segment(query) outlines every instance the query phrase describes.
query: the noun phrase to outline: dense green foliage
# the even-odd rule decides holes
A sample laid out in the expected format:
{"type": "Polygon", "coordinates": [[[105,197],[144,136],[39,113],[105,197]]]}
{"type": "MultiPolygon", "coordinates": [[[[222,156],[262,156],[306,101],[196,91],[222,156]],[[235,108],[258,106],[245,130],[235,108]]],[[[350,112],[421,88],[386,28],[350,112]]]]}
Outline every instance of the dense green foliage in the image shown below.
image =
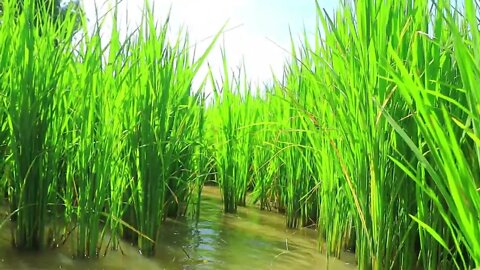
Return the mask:
{"type": "MultiPolygon", "coordinates": [[[[34,19],[32,21],[34,25],[39,26],[43,24],[42,20],[46,19],[55,21],[57,23],[61,23],[62,19],[63,21],[67,15],[70,16],[77,14],[78,15],[83,13],[79,0],[70,0],[66,1],[56,0],[29,0],[31,1],[19,0],[21,1],[10,2],[9,5],[10,12],[13,12],[17,15],[23,12],[26,6],[32,5],[32,8],[40,12],[36,15],[34,15],[34,19]]],[[[4,10],[4,0],[0,0],[0,16],[4,10]]]]}
{"type": "Polygon", "coordinates": [[[457,9],[452,1],[409,0],[405,1],[360,0],[344,2],[333,16],[318,9],[318,31],[313,41],[306,37],[300,47],[292,43],[292,59],[286,66],[284,74],[265,90],[252,88],[244,74],[229,74],[225,52],[223,80],[219,82],[210,75],[215,97],[207,107],[204,96],[190,86],[206,55],[193,62],[187,39],[181,36],[172,44],[167,37],[167,24],[157,27],[149,10],[145,11],[142,27],[126,41],[121,41],[117,29],[113,28],[110,42],[105,45],[98,31],[85,34],[78,45],[70,42],[77,24],[75,16],[67,16],[59,23],[46,18],[39,29],[28,25],[40,13],[32,5],[18,15],[6,4],[0,27],[0,113],[0,171],[14,226],[14,244],[19,248],[40,248],[56,239],[74,235],[77,257],[92,257],[98,255],[104,235],[110,235],[114,248],[121,237],[135,242],[144,253],[153,254],[162,219],[186,214],[188,204],[198,206],[202,186],[206,179],[214,178],[221,188],[226,213],[246,204],[247,193],[263,209],[283,211],[288,227],[317,226],[322,252],[339,257],[344,249],[354,249],[360,269],[469,269],[480,266],[480,195],[478,191],[480,170],[480,101],[476,89],[480,82],[480,32],[478,28],[480,5],[472,0],[466,0],[464,8],[457,9]],[[67,38],[65,42],[54,43],[59,34],[67,38]]]}
{"type": "Polygon", "coordinates": [[[188,53],[189,44],[186,38],[180,35],[172,45],[167,39],[167,25],[157,29],[150,10],[145,11],[143,25],[132,38],[122,42],[115,26],[112,30],[111,39],[106,45],[98,29],[89,34],[83,21],[83,37],[79,43],[71,43],[72,37],[76,32],[77,16],[69,15],[59,21],[40,11],[28,0],[20,15],[8,0],[4,5],[3,23],[0,27],[0,40],[3,44],[0,50],[1,138],[1,151],[2,177],[14,223],[14,245],[20,249],[41,248],[48,244],[57,244],[70,235],[74,237],[75,252],[78,257],[97,257],[107,230],[112,239],[111,244],[116,247],[120,236],[137,242],[143,253],[153,253],[155,240],[162,219],[168,216],[184,215],[191,200],[191,194],[201,188],[203,174],[199,173],[204,158],[200,156],[203,116],[203,96],[191,94],[192,80],[206,56],[193,61],[188,53]],[[30,27],[34,19],[43,14],[40,27],[30,27]],[[64,41],[58,42],[58,36],[66,37],[64,41]]]}
{"type": "Polygon", "coordinates": [[[212,141],[220,158],[215,161],[219,164],[219,181],[224,188],[225,201],[231,196],[228,187],[237,185],[241,180],[236,175],[245,169],[251,177],[247,187],[237,188],[235,192],[253,191],[253,196],[264,207],[274,206],[286,213],[286,224],[291,227],[313,223],[318,225],[320,241],[328,254],[340,256],[342,250],[354,248],[360,269],[451,269],[455,268],[466,269],[479,266],[478,246],[480,234],[479,205],[479,101],[476,86],[479,82],[479,43],[478,16],[480,9],[478,2],[466,1],[465,8],[453,6],[454,2],[421,0],[399,1],[362,0],[358,1],[345,1],[333,16],[319,10],[319,30],[313,42],[306,37],[299,49],[292,45],[292,60],[286,67],[284,77],[268,90],[264,98],[245,98],[230,81],[224,79],[223,90],[232,89],[207,111],[207,125],[226,127],[212,141]],[[234,145],[244,146],[251,150],[239,151],[234,145]],[[225,167],[231,173],[225,175],[225,167]]]}

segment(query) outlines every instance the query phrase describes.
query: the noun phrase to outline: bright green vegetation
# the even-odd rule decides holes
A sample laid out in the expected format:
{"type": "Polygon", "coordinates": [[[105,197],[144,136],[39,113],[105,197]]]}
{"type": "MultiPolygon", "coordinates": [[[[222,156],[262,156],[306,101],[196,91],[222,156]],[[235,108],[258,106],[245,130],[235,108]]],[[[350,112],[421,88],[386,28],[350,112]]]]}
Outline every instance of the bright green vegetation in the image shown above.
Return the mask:
{"type": "MultiPolygon", "coordinates": [[[[479,173],[479,102],[478,93],[480,58],[478,19],[480,8],[477,2],[467,0],[465,9],[455,9],[451,1],[365,1],[346,1],[333,17],[319,10],[319,30],[314,40],[305,39],[300,47],[292,46],[292,59],[285,69],[285,75],[266,91],[265,97],[245,97],[237,91],[242,82],[224,79],[223,90],[230,93],[207,111],[207,126],[224,127],[211,143],[216,146],[219,182],[224,190],[225,201],[241,198],[237,193],[245,190],[240,173],[249,175],[247,187],[264,208],[275,207],[286,213],[286,224],[291,227],[317,224],[321,243],[327,254],[338,256],[345,248],[355,248],[360,269],[468,269],[479,265],[480,214],[479,173]]],[[[225,210],[235,210],[234,205],[225,210]]]]}
{"type": "MultiPolygon", "coordinates": [[[[1,160],[3,181],[14,225],[14,245],[20,249],[36,249],[61,243],[64,237],[74,237],[75,251],[77,257],[95,257],[99,254],[103,237],[111,237],[110,246],[116,248],[120,236],[138,244],[143,253],[152,254],[155,247],[154,242],[162,220],[168,216],[184,215],[193,193],[197,194],[202,185],[204,158],[200,154],[203,131],[203,97],[191,91],[192,80],[205,57],[201,56],[197,61],[192,61],[187,49],[189,45],[186,37],[180,35],[172,44],[167,40],[167,26],[157,27],[150,12],[145,11],[143,24],[131,38],[121,43],[116,27],[112,29],[110,44],[104,44],[98,29],[77,41],[74,37],[77,21],[75,16],[68,16],[60,22],[47,15],[37,27],[32,27],[34,14],[48,14],[47,10],[39,13],[27,0],[24,11],[17,16],[11,5],[15,1],[5,1],[0,36],[2,44],[0,51],[1,127],[1,160]]],[[[87,32],[85,23],[83,31],[87,32]]]]}
{"type": "Polygon", "coordinates": [[[465,8],[457,8],[452,1],[407,0],[401,1],[359,0],[354,5],[346,0],[333,17],[318,9],[318,31],[313,41],[306,38],[298,48],[292,41],[292,59],[286,66],[284,76],[265,89],[252,88],[244,74],[230,74],[224,52],[224,74],[221,82],[211,79],[215,97],[209,102],[190,85],[206,55],[192,62],[186,36],[169,43],[166,24],[158,27],[147,10],[141,28],[126,41],[120,41],[118,32],[114,27],[110,44],[102,44],[99,31],[83,37],[78,43],[71,42],[77,20],[67,16],[58,29],[48,19],[40,29],[29,27],[34,10],[26,9],[16,18],[6,4],[0,30],[0,89],[2,109],[0,113],[0,166],[12,219],[15,225],[15,246],[19,248],[40,248],[60,237],[75,236],[77,257],[92,257],[98,254],[102,237],[109,236],[115,248],[119,238],[126,238],[137,244],[144,254],[153,254],[158,233],[165,218],[178,216],[198,207],[203,183],[213,177],[221,187],[225,212],[234,212],[245,203],[248,192],[261,208],[285,212],[287,227],[317,226],[322,251],[337,258],[344,249],[354,249],[361,269],[469,269],[480,266],[480,178],[480,99],[476,88],[480,83],[480,32],[478,28],[480,5],[472,0],[465,0],[465,8]],[[66,37],[58,44],[54,42],[58,36],[66,37]]]}

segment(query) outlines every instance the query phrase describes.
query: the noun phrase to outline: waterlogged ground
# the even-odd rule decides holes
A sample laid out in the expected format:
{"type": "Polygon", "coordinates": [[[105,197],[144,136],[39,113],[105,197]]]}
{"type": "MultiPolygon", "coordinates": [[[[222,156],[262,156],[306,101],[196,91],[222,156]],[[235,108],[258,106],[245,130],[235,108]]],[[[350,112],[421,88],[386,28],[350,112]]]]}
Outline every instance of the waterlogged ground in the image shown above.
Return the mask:
{"type": "MultiPolygon", "coordinates": [[[[135,248],[127,244],[122,244],[124,255],[120,252],[109,252],[107,256],[96,260],[73,260],[67,247],[47,251],[40,254],[19,252],[10,247],[10,231],[4,228],[0,234],[0,269],[140,269],[144,270],[151,269],[327,269],[327,259],[316,251],[316,233],[312,230],[307,229],[299,230],[285,230],[283,216],[250,208],[240,208],[237,215],[223,214],[221,202],[216,189],[206,187],[204,191],[206,195],[203,200],[199,222],[197,224],[183,220],[167,221],[162,228],[162,234],[159,240],[157,254],[154,258],[148,258],[141,256],[135,248]]],[[[338,270],[356,268],[350,263],[354,260],[352,254],[345,254],[344,261],[330,259],[328,263],[328,269],[338,270]]]]}

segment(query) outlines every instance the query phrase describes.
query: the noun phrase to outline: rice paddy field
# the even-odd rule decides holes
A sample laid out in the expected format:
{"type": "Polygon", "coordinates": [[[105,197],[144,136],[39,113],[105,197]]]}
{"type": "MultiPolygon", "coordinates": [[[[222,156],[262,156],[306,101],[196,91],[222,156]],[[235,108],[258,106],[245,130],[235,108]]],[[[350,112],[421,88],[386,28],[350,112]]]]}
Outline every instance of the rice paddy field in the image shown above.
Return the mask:
{"type": "MultiPolygon", "coordinates": [[[[175,231],[172,222],[202,222],[202,212],[209,212],[219,204],[205,204],[205,184],[217,186],[225,216],[219,222],[242,216],[242,211],[256,207],[256,212],[280,217],[285,230],[304,231],[306,227],[315,229],[316,252],[332,260],[345,258],[348,250],[357,269],[474,269],[480,266],[480,111],[480,5],[479,1],[421,0],[388,1],[376,0],[343,1],[335,14],[325,13],[318,2],[316,37],[291,44],[291,60],[285,63],[284,74],[263,87],[251,85],[244,72],[231,72],[223,49],[224,73],[219,77],[211,73],[201,79],[199,70],[206,62],[222,32],[214,37],[206,51],[196,52],[189,43],[187,32],[172,38],[168,30],[168,20],[158,24],[151,10],[145,9],[141,26],[125,40],[121,38],[114,15],[108,43],[101,35],[100,27],[107,19],[100,19],[94,31],[88,30],[86,18],[71,8],[59,15],[54,7],[27,0],[21,5],[12,0],[3,0],[0,9],[0,180],[2,218],[0,229],[9,233],[0,250],[6,252],[21,251],[27,260],[66,246],[70,265],[79,265],[98,261],[100,269],[107,258],[121,255],[126,244],[146,258],[169,258],[165,238],[182,243],[189,231],[175,231]],[[214,89],[211,96],[202,90],[207,87],[214,89]],[[199,88],[193,86],[194,79],[202,82],[199,88]]],[[[228,238],[228,231],[239,233],[231,226],[206,228],[225,232],[216,241],[237,241],[238,253],[255,254],[258,244],[273,250],[279,247],[270,242],[250,244],[248,227],[268,236],[273,227],[251,225],[242,228],[245,237],[228,238]]],[[[241,268],[241,263],[227,247],[220,248],[230,260],[207,269],[229,268],[228,262],[241,268]]],[[[315,268],[312,256],[300,256],[298,269],[315,268]]],[[[173,269],[203,268],[202,259],[196,265],[169,265],[173,269]]]]}

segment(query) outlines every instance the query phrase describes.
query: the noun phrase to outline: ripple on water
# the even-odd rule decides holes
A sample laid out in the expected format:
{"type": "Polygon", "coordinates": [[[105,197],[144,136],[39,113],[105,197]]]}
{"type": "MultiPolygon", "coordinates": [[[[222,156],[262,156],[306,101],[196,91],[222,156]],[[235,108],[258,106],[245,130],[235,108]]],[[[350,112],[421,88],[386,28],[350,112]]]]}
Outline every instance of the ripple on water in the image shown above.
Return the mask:
{"type": "MultiPolygon", "coordinates": [[[[307,229],[297,230],[285,230],[285,218],[281,215],[252,208],[239,208],[237,214],[223,214],[221,202],[215,189],[207,188],[206,196],[202,202],[199,222],[193,222],[186,219],[168,220],[162,226],[157,244],[157,255],[151,259],[141,256],[136,248],[126,243],[122,244],[125,256],[118,252],[110,252],[107,257],[96,260],[74,260],[68,255],[72,252],[66,247],[41,253],[27,254],[17,252],[10,247],[10,230],[3,228],[0,234],[0,269],[72,269],[76,270],[97,269],[224,269],[232,270],[242,269],[326,269],[327,261],[325,257],[317,252],[316,231],[307,229]]],[[[332,259],[328,268],[334,270],[355,269],[352,265],[332,259]]]]}

